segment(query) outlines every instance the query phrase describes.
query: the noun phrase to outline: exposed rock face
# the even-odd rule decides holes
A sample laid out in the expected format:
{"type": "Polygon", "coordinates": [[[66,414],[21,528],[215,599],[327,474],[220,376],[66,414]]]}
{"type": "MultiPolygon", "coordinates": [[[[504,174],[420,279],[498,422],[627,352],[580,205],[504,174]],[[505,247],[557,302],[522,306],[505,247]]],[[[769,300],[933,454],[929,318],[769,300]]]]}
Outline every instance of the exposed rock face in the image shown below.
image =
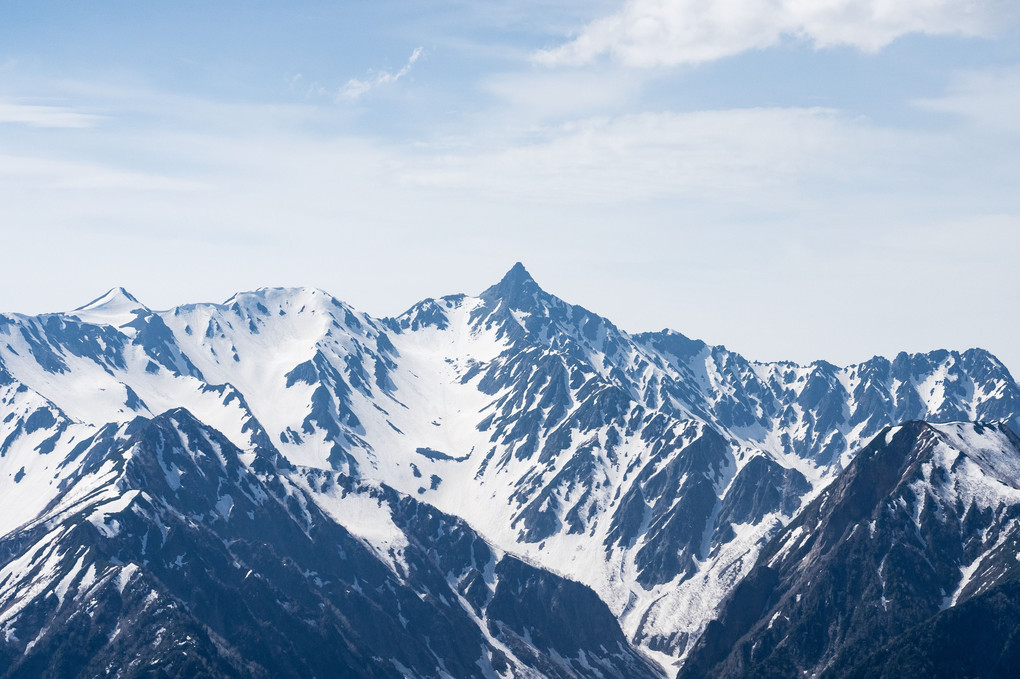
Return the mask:
{"type": "MultiPolygon", "coordinates": [[[[423,301],[396,318],[375,319],[316,289],[265,289],[236,295],[222,304],[196,304],[155,312],[119,288],[74,312],[38,316],[0,315],[0,534],[10,545],[0,567],[7,568],[28,548],[26,526],[51,525],[53,508],[80,492],[88,461],[126,456],[124,445],[144,423],[189,418],[235,449],[230,484],[259,483],[300,527],[313,507],[343,530],[401,580],[390,546],[407,543],[438,560],[454,522],[497,557],[475,563],[451,584],[483,642],[463,667],[540,669],[586,674],[595,656],[565,656],[553,646],[525,659],[516,622],[492,628],[481,600],[498,594],[495,566],[509,555],[553,578],[553,573],[591,588],[618,622],[625,638],[669,667],[685,656],[726,597],[754,566],[763,547],[851,465],[856,453],[885,428],[915,418],[937,423],[983,419],[1020,427],[1020,388],[1003,365],[982,349],[897,355],[842,368],[823,362],[762,364],[671,331],[630,335],[608,320],[546,293],[519,264],[479,296],[458,295],[423,301]],[[399,518],[407,505],[444,515],[442,528],[414,538],[399,518]],[[371,504],[388,507],[389,520],[372,514],[371,504]]],[[[217,486],[195,480],[160,498],[214,505],[225,496],[217,486]]],[[[141,483],[107,486],[110,494],[139,507],[158,475],[151,469],[141,483]]],[[[207,636],[229,667],[236,648],[221,629],[207,636]]],[[[609,648],[599,657],[628,667],[641,659],[609,648]]],[[[26,655],[41,644],[19,634],[10,653],[26,655]]],[[[196,527],[219,515],[209,508],[194,511],[196,527]]],[[[446,656],[433,644],[417,668],[446,656]]],[[[103,557],[143,567],[143,555],[103,557]]],[[[991,521],[984,510],[964,517],[979,527],[991,521]]],[[[417,583],[404,580],[403,591],[432,596],[417,583]]],[[[370,648],[361,636],[344,646],[370,648]]],[[[290,544],[273,547],[281,561],[290,544]]],[[[584,619],[600,620],[585,603],[584,619]]],[[[237,555],[222,553],[217,559],[231,564],[237,555]]],[[[953,578],[940,570],[939,589],[953,578]]],[[[324,610],[339,604],[312,598],[324,610]]],[[[189,438],[179,447],[197,455],[189,438]]]]}
{"type": "Polygon", "coordinates": [[[605,604],[588,588],[495,552],[464,523],[386,488],[366,486],[332,471],[291,470],[261,478],[245,469],[239,449],[181,409],[147,421],[137,419],[116,434],[113,446],[94,440],[72,482],[40,519],[0,540],[3,562],[0,624],[5,632],[0,651],[6,677],[95,676],[114,666],[122,676],[268,676],[448,676],[481,677],[502,674],[569,677],[588,676],[591,665],[611,676],[658,677],[661,672],[631,648],[605,604]],[[390,531],[389,541],[366,545],[318,506],[333,500],[343,509],[361,510],[357,531],[390,531]]]}
{"type": "Polygon", "coordinates": [[[711,623],[681,672],[682,677],[794,676],[803,673],[836,677],[851,674],[897,676],[895,668],[922,668],[917,655],[923,647],[933,650],[936,639],[957,629],[978,610],[1001,609],[1009,615],[982,644],[982,660],[962,652],[959,665],[936,663],[937,673],[950,674],[949,667],[983,667],[989,671],[1015,653],[1009,635],[1020,620],[1015,617],[1013,595],[1020,568],[1020,439],[1005,425],[985,426],[977,424],[933,425],[911,422],[878,436],[841,475],[762,551],[756,566],[725,602],[718,620],[711,623]],[[950,608],[980,598],[964,612],[942,615],[950,608]]]}

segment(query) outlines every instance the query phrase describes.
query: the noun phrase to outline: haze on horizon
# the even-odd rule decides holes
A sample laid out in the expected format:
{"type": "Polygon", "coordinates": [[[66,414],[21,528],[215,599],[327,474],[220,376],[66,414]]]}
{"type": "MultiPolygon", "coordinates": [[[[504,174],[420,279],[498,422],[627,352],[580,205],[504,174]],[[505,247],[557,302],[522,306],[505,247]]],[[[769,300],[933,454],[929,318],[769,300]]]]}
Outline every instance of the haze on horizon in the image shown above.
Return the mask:
{"type": "Polygon", "coordinates": [[[0,275],[0,310],[34,313],[72,309],[121,284],[153,309],[226,298],[238,291],[276,285],[317,286],[375,316],[395,315],[424,297],[483,290],[520,259],[544,289],[634,332],[668,327],[757,359],[853,363],[902,350],[987,348],[1020,374],[1020,191],[1020,26],[1016,7],[992,0],[838,0],[819,9],[784,0],[767,6],[747,0],[492,2],[268,3],[105,3],[103,9],[47,0],[7,7],[0,31],[0,228],[5,256],[0,275]]]}

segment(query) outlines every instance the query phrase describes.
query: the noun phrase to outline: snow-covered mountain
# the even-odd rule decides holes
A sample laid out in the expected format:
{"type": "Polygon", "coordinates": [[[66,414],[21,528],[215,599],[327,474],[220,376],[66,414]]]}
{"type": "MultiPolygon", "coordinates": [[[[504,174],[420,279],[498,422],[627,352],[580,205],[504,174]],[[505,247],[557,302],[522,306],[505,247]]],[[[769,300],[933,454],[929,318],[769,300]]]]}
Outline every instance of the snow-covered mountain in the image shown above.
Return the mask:
{"type": "MultiPolygon", "coordinates": [[[[441,560],[451,538],[444,528],[415,538],[401,517],[407,506],[442,517],[492,556],[439,567],[437,578],[458,593],[465,577],[477,583],[477,600],[466,600],[464,625],[474,625],[482,673],[598,676],[597,668],[646,668],[641,652],[669,667],[685,656],[732,589],[752,568],[762,548],[850,465],[855,453],[886,428],[911,420],[1000,422],[1020,430],[1020,388],[1002,363],[981,349],[897,355],[842,368],[823,362],[762,364],[671,331],[630,335],[596,314],[545,293],[519,263],[500,282],[477,295],[424,300],[396,318],[377,319],[315,289],[265,289],[236,295],[222,304],[193,304],[155,312],[119,288],[78,310],[38,316],[0,315],[0,530],[0,629],[6,630],[7,657],[26,657],[29,640],[7,613],[28,595],[49,600],[70,575],[37,555],[78,554],[82,534],[65,528],[65,506],[102,501],[149,524],[133,527],[135,537],[170,525],[170,514],[192,517],[178,528],[231,523],[237,512],[223,497],[273,498],[297,529],[331,522],[412,591],[423,585],[406,574],[409,544],[441,560]],[[219,465],[233,492],[198,483],[185,507],[172,487],[157,498],[137,477],[102,469],[104,462],[125,470],[138,431],[163,431],[181,421],[206,434],[181,438],[180,453],[195,458],[200,439],[236,451],[236,466],[219,465]],[[539,642],[563,621],[524,621],[504,611],[499,585],[507,573],[515,579],[516,598],[558,591],[572,602],[564,614],[583,614],[604,604],[622,630],[619,648],[605,621],[597,627],[609,636],[586,645],[539,642]]],[[[145,568],[145,546],[122,557],[108,551],[121,533],[90,519],[93,541],[104,541],[103,569],[139,567],[152,591],[169,587],[163,574],[145,568]]],[[[189,618],[226,657],[245,652],[202,616],[189,618]]],[[[403,667],[417,676],[438,676],[438,668],[453,661],[435,652],[403,667]]],[[[185,486],[182,464],[155,455],[163,474],[185,486]]],[[[56,612],[34,613],[41,629],[56,612]]],[[[166,601],[187,601],[173,590],[166,601]]]]}
{"type": "Polygon", "coordinates": [[[385,488],[364,484],[332,471],[284,467],[264,476],[245,464],[239,448],[182,409],[104,429],[84,443],[77,469],[54,502],[32,522],[0,539],[5,565],[0,572],[0,626],[7,642],[0,646],[0,666],[9,668],[4,676],[153,676],[430,676],[482,677],[495,675],[569,677],[587,676],[592,667],[612,676],[658,677],[661,672],[630,648],[612,615],[593,591],[492,549],[462,521],[385,488]]]}
{"type": "Polygon", "coordinates": [[[1016,673],[1017,648],[1008,633],[1020,628],[1014,590],[1020,578],[1020,438],[1006,426],[962,423],[937,426],[915,421],[884,431],[856,457],[846,472],[807,507],[765,548],[757,565],[728,598],[717,621],[712,622],[680,674],[684,677],[895,676],[1009,676],[1016,673]],[[957,646],[952,656],[932,664],[933,651],[958,633],[971,638],[957,623],[953,635],[939,629],[939,614],[965,603],[987,608],[990,598],[1012,595],[1013,605],[998,622],[1008,634],[994,634],[990,623],[976,653],[957,646]],[[924,638],[903,643],[918,626],[929,628],[924,638]]]}

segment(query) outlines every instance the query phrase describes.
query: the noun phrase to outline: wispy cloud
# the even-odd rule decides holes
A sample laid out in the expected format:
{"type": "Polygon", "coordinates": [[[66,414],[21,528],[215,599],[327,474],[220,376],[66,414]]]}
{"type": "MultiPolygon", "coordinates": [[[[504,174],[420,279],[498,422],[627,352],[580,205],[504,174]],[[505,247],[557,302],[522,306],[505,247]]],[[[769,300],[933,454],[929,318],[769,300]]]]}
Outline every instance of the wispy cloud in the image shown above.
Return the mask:
{"type": "MultiPolygon", "coordinates": [[[[336,291],[363,308],[392,314],[419,292],[406,280],[432,280],[435,292],[480,289],[508,257],[548,263],[552,272],[571,262],[605,262],[604,271],[579,298],[637,328],[672,321],[641,310],[675,310],[680,328],[705,329],[720,305],[749,310],[717,339],[767,326],[792,308],[835,310],[825,324],[801,326],[827,332],[890,308],[889,289],[903,289],[932,322],[918,327],[916,342],[966,346],[975,341],[961,335],[943,341],[939,332],[981,328],[1016,301],[1015,273],[1004,256],[1020,247],[1020,204],[1013,189],[1020,164],[1013,143],[987,144],[989,131],[968,118],[946,117],[945,126],[906,131],[829,108],[780,107],[595,115],[584,109],[573,122],[520,126],[500,116],[481,129],[458,125],[456,138],[423,134],[414,145],[367,137],[335,123],[337,108],[330,105],[270,106],[137,92],[82,100],[78,110],[101,110],[132,124],[100,125],[68,145],[63,133],[41,141],[16,126],[0,127],[0,166],[1,235],[13,256],[0,273],[0,309],[25,300],[18,281],[48,279],[53,290],[83,283],[101,289],[98,274],[113,269],[122,280],[163,281],[137,291],[151,304],[217,296],[271,282],[311,282],[336,291]],[[640,306],[626,298],[668,271],[680,275],[640,306]],[[939,310],[960,294],[960,280],[967,281],[968,302],[955,310],[957,322],[947,325],[939,310]],[[677,299],[678,281],[686,281],[700,293],[677,299]],[[404,276],[378,276],[381,261],[404,276]],[[788,256],[789,248],[809,247],[810,256],[788,256]],[[933,241],[931,225],[942,222],[945,234],[933,241]],[[193,273],[181,277],[182,261],[193,273]],[[885,235],[909,234],[891,242],[885,235]]],[[[1007,71],[999,80],[974,74],[952,85],[941,100],[943,110],[974,110],[985,94],[1015,82],[1007,71]]],[[[545,105],[530,100],[528,81],[500,80],[491,89],[520,110],[545,105]]],[[[1016,347],[1016,324],[1002,323],[979,341],[993,348],[1016,347]]],[[[534,95],[538,101],[559,87],[552,76],[534,95]]],[[[821,346],[826,337],[806,331],[804,346],[821,346]]]]}
{"type": "Polygon", "coordinates": [[[92,127],[102,120],[101,116],[84,113],[63,106],[32,104],[15,101],[0,101],[0,124],[19,124],[42,128],[83,128],[92,127]]]}
{"type": "Polygon", "coordinates": [[[621,10],[588,24],[576,38],[558,47],[537,53],[534,58],[541,63],[579,65],[607,56],[633,67],[667,66],[710,61],[752,50],[772,47],[786,40],[803,40],[818,48],[850,46],[867,51],[878,51],[897,38],[912,33],[939,35],[988,36],[1019,17],[1016,5],[1002,0],[828,0],[823,2],[796,0],[627,0],[621,10]]]}
{"type": "Polygon", "coordinates": [[[927,109],[961,116],[975,127],[987,133],[999,133],[1020,134],[1020,67],[984,71],[967,71],[955,73],[948,90],[943,96],[918,101],[917,105],[927,109]]]}
{"type": "Polygon", "coordinates": [[[640,96],[646,80],[627,69],[590,69],[586,71],[537,69],[530,69],[526,71],[496,74],[481,83],[482,90],[500,99],[504,115],[513,117],[526,126],[536,121],[577,118],[620,111],[626,108],[640,96]]]}
{"type": "Polygon", "coordinates": [[[206,186],[199,182],[145,172],[133,171],[96,163],[0,154],[0,182],[5,190],[28,190],[37,192],[77,190],[93,191],[102,190],[110,193],[144,191],[166,191],[175,192],[204,190],[206,186]]]}
{"type": "Polygon", "coordinates": [[[400,70],[395,72],[389,71],[381,71],[366,79],[360,79],[352,78],[343,86],[337,96],[338,100],[356,100],[371,90],[395,82],[407,75],[423,53],[423,47],[416,47],[406,63],[400,70]]]}
{"type": "Polygon", "coordinates": [[[828,109],[796,108],[748,108],[677,113],[648,113],[591,118],[533,130],[527,138],[514,138],[494,147],[435,154],[404,162],[401,182],[461,192],[565,204],[617,204],[662,199],[701,204],[742,205],[765,211],[802,209],[812,201],[807,184],[824,185],[830,198],[851,189],[867,192],[868,187],[887,187],[908,177],[917,167],[907,167],[897,158],[919,158],[934,140],[887,130],[828,109]]]}

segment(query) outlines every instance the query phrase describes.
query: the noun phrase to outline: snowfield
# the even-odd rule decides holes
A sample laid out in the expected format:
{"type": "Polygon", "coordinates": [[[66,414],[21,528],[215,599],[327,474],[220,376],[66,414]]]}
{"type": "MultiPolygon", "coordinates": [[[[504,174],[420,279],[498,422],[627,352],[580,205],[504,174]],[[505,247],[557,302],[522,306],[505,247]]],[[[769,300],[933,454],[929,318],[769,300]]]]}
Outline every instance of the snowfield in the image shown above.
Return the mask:
{"type": "MultiPolygon", "coordinates": [[[[83,511],[103,534],[117,534],[117,514],[147,505],[137,490],[120,490],[121,463],[90,466],[112,439],[129,439],[133,424],[181,407],[240,449],[244,474],[281,480],[299,508],[306,497],[402,577],[410,567],[403,556],[410,542],[385,498],[389,488],[464,521],[495,550],[590,586],[618,619],[627,638],[673,672],[729,592],[752,567],[761,548],[850,464],[856,452],[888,427],[912,419],[945,422],[984,420],[1020,425],[1020,388],[1000,362],[982,350],[877,357],[857,366],[762,364],[672,332],[633,334],[543,291],[519,264],[480,296],[457,295],[419,303],[397,318],[374,319],[318,289],[264,289],[238,294],[221,304],[192,304],[155,312],[119,288],[74,311],[40,316],[0,315],[0,534],[83,511]],[[358,492],[324,482],[323,471],[358,480],[358,492]]],[[[1002,456],[1007,444],[966,424],[939,427],[946,441],[923,479],[952,470],[955,482],[918,495],[991,509],[1020,504],[1020,460],[1002,456]]],[[[79,592],[114,573],[61,572],[50,532],[23,556],[4,565],[0,578],[0,624],[17,616],[19,603],[51,589],[62,602],[74,581],[79,592]],[[31,592],[17,584],[35,572],[31,592]]],[[[225,491],[211,499],[220,520],[234,521],[239,497],[225,491]]],[[[945,599],[952,606],[983,560],[998,544],[961,567],[960,586],[945,599]]],[[[161,460],[168,488],[177,493],[183,470],[161,460]]],[[[138,567],[128,563],[117,573],[122,591],[138,567]]]]}

